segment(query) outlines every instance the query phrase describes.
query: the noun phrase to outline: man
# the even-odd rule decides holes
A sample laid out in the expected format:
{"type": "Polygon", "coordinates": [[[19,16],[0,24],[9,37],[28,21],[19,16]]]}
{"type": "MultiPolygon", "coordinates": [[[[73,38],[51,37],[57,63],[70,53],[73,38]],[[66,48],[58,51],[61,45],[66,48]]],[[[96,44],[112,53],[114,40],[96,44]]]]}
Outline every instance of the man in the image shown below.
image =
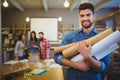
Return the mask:
{"type": "Polygon", "coordinates": [[[40,58],[43,59],[49,59],[50,57],[50,44],[49,40],[48,40],[44,37],[44,33],[43,32],[39,32],[38,37],[39,35],[40,43],[39,41],[40,45],[39,43],[40,47],[40,58]]]}
{"type": "Polygon", "coordinates": [[[75,47],[79,54],[81,54],[84,58],[84,60],[76,62],[73,62],[68,59],[65,59],[61,53],[58,53],[54,55],[54,60],[59,64],[69,67],[68,69],[67,67],[66,75],[66,79],[64,80],[101,80],[101,75],[106,73],[106,72],[108,68],[110,63],[110,59],[109,55],[105,57],[99,61],[94,57],[92,57],[90,56],[91,52],[91,43],[89,43],[89,46],[85,46],[85,41],[86,43],[85,39],[87,39],[98,34],[98,33],[94,27],[93,28],[94,16],[94,8],[92,4],[88,3],[84,3],[80,5],[79,8],[80,22],[82,26],[82,29],[77,30],[73,32],[67,34],[64,38],[61,43],[61,45],[69,44],[75,42],[82,41],[79,44],[79,46],[75,47]]]}

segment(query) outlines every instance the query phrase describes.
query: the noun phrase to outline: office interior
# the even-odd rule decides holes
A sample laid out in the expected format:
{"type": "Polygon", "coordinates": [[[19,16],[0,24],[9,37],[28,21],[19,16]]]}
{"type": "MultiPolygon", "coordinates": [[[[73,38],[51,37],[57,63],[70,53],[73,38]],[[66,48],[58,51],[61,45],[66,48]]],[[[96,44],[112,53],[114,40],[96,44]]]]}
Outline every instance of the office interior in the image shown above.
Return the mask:
{"type": "MultiPolygon", "coordinates": [[[[64,69],[67,67],[59,66],[50,68],[50,67],[44,65],[49,65],[56,64],[53,59],[54,55],[54,48],[59,46],[61,41],[66,34],[72,31],[73,31],[77,30],[81,28],[81,25],[79,21],[79,12],[78,8],[81,3],[88,2],[92,3],[95,7],[95,14],[94,27],[100,32],[104,31],[110,27],[113,31],[120,30],[120,0],[0,0],[0,80],[50,80],[65,80],[65,74],[66,70],[64,69]],[[50,53],[51,58],[48,60],[40,60],[41,65],[32,64],[26,63],[18,63],[16,66],[12,65],[4,64],[9,61],[14,61],[14,48],[19,34],[23,33],[26,34],[26,42],[30,39],[31,25],[31,20],[32,18],[39,19],[39,18],[46,19],[50,19],[54,18],[57,19],[57,35],[56,33],[57,39],[54,41],[50,41],[51,46],[50,53]],[[33,75],[27,74],[32,70],[36,69],[39,67],[42,69],[43,66],[43,69],[47,70],[46,72],[40,75],[33,75]],[[69,6],[67,7],[64,5],[66,1],[69,3],[69,6]],[[7,5],[3,5],[5,1],[7,5]]],[[[120,42],[118,43],[119,47],[119,48],[111,53],[110,56],[110,67],[103,80],[119,80],[120,78],[120,42]]],[[[30,54],[29,53],[29,49],[26,49],[26,53],[30,54]]],[[[45,29],[49,31],[52,29],[50,28],[49,29],[45,29]]]]}

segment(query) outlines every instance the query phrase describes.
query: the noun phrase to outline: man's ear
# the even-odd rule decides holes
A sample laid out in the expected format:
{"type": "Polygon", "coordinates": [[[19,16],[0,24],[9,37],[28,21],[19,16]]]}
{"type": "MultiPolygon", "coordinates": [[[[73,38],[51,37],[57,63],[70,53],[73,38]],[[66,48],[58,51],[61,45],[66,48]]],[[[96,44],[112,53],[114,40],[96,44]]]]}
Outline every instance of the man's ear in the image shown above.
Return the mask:
{"type": "Polygon", "coordinates": [[[94,22],[95,22],[96,16],[94,12],[93,17],[94,22]]]}

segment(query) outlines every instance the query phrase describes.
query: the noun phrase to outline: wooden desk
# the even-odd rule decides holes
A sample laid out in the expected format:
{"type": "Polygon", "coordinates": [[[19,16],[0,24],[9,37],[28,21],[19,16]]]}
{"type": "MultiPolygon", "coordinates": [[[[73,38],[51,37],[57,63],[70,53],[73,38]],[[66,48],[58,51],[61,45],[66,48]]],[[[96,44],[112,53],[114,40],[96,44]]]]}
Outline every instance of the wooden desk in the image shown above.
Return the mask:
{"type": "MultiPolygon", "coordinates": [[[[29,80],[64,80],[63,71],[62,69],[57,69],[59,68],[55,69],[51,69],[53,68],[49,69],[49,71],[41,75],[33,75],[29,78],[28,79],[29,80]]],[[[16,78],[12,80],[25,80],[23,75],[15,77],[16,78]]],[[[26,80],[27,80],[27,79],[26,79],[26,80]]]]}
{"type": "Polygon", "coordinates": [[[19,62],[13,65],[7,64],[0,66],[0,80],[9,80],[7,78],[9,75],[10,80],[16,77],[14,77],[15,75],[24,74],[26,72],[30,71],[30,66],[29,68],[28,63],[24,63],[24,64],[19,62]]]}
{"type": "MultiPolygon", "coordinates": [[[[47,68],[49,71],[41,75],[32,75],[31,79],[32,78],[34,80],[64,80],[64,75],[63,70],[64,72],[63,68],[47,68]]],[[[37,66],[36,65],[30,64],[29,65],[32,71],[33,70],[37,68],[37,66]]],[[[45,65],[45,62],[42,60],[40,60],[41,63],[45,65]]]]}
{"type": "MultiPolygon", "coordinates": [[[[41,75],[32,75],[28,80],[64,80],[64,74],[63,74],[63,69],[62,68],[47,68],[49,71],[41,75]]],[[[12,78],[12,80],[27,80],[27,79],[23,78],[25,77],[24,74],[26,74],[24,72],[21,74],[12,78]]],[[[30,66],[31,70],[35,69],[35,68],[38,68],[36,66],[34,66],[34,64],[30,64],[29,66],[30,66]]],[[[3,73],[5,69],[3,70],[2,68],[4,68],[3,66],[0,67],[0,70],[2,70],[3,73]]],[[[9,69],[9,66],[6,66],[9,69]]],[[[1,78],[0,80],[2,80],[1,78]]],[[[1,73],[2,76],[2,73],[1,73]]],[[[8,70],[9,71],[9,70],[8,70]]],[[[1,71],[0,72],[1,72],[1,71]]],[[[6,71],[7,72],[7,71],[6,71]]]]}
{"type": "Polygon", "coordinates": [[[63,74],[63,70],[61,69],[56,68],[58,69],[53,68],[55,69],[52,68],[50,69],[49,70],[49,71],[42,75],[33,75],[31,78],[35,80],[41,80],[39,79],[44,80],[64,80],[63,74]]]}

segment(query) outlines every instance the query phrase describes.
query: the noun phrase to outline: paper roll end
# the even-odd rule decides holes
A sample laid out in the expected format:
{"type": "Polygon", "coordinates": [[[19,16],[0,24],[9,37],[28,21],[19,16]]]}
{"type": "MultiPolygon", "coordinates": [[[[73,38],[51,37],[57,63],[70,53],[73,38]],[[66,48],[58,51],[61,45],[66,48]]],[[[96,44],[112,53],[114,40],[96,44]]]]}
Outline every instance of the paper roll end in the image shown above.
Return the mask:
{"type": "Polygon", "coordinates": [[[60,48],[59,47],[55,47],[57,48],[54,48],[54,53],[57,53],[62,52],[60,48]]]}
{"type": "Polygon", "coordinates": [[[74,46],[72,47],[62,51],[63,56],[68,59],[69,59],[75,56],[75,54],[76,56],[78,52],[76,51],[74,47],[76,46],[74,46]]]}

